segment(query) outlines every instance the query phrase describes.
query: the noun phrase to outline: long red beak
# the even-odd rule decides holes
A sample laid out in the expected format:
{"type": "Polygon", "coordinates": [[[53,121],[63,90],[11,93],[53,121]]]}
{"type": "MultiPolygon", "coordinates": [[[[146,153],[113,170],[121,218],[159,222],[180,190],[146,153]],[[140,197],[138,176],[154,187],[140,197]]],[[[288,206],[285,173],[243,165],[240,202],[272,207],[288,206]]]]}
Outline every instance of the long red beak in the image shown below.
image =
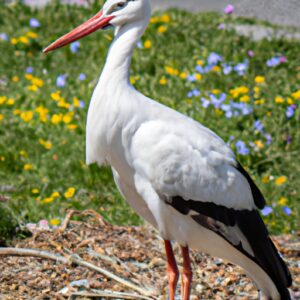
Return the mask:
{"type": "Polygon", "coordinates": [[[100,12],[90,19],[67,34],[63,36],[57,40],[49,46],[42,51],[46,53],[62,47],[71,43],[81,38],[90,34],[99,29],[103,28],[108,25],[109,25],[109,23],[113,18],[113,16],[107,17],[103,17],[103,13],[101,10],[100,12]]]}

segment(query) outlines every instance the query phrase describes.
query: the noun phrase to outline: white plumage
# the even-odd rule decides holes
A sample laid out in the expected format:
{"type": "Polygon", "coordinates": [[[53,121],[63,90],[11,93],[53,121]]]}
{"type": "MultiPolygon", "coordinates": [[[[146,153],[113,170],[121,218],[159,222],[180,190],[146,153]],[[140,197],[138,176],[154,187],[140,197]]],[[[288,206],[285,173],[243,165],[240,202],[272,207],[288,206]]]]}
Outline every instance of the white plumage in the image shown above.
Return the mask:
{"type": "MultiPolygon", "coordinates": [[[[177,268],[172,261],[172,252],[167,249],[170,245],[168,241],[177,241],[182,247],[184,258],[189,246],[225,259],[242,266],[269,299],[290,299],[286,288],[290,283],[290,274],[274,249],[266,230],[255,208],[264,206],[264,199],[250,178],[238,163],[231,149],[214,133],[195,121],[142,95],[129,82],[129,71],[131,56],[136,44],[144,32],[150,17],[150,8],[148,0],[108,0],[98,15],[76,29],[47,48],[46,52],[60,47],[93,31],[90,24],[99,28],[109,24],[115,26],[115,38],[110,48],[106,62],[91,101],[88,114],[86,140],[86,151],[87,163],[108,164],[112,166],[115,181],[122,194],[137,213],[157,228],[166,242],[171,300],[174,300],[174,287],[177,281],[177,268]]],[[[184,300],[189,299],[189,293],[191,272],[186,257],[183,275],[184,281],[182,296],[184,300]]]]}

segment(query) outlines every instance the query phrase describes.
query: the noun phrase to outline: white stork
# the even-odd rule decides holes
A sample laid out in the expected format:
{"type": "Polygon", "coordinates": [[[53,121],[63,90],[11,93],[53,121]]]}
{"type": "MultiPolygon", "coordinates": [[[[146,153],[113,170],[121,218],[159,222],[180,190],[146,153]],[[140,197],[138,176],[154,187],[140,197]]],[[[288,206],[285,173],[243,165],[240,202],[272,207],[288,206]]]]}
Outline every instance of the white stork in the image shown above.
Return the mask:
{"type": "Polygon", "coordinates": [[[286,300],[291,299],[288,288],[291,284],[291,276],[285,264],[279,255],[258,212],[266,204],[263,196],[252,180],[236,159],[234,154],[224,141],[210,130],[192,119],[169,108],[141,94],[129,82],[129,70],[133,51],[148,25],[151,14],[149,0],[108,0],[101,11],[89,20],[47,47],[43,52],[48,52],[66,45],[97,30],[112,25],[115,29],[115,38],[109,50],[105,65],[92,97],[88,113],[86,140],[86,148],[87,164],[94,163],[111,165],[117,187],[129,203],[141,216],[158,229],[165,242],[170,295],[170,299],[174,300],[179,273],[170,241],[175,241],[181,245],[183,260],[182,285],[182,300],[190,299],[190,288],[192,277],[189,255],[189,247],[227,260],[242,267],[254,281],[259,289],[269,300],[286,300]]]}

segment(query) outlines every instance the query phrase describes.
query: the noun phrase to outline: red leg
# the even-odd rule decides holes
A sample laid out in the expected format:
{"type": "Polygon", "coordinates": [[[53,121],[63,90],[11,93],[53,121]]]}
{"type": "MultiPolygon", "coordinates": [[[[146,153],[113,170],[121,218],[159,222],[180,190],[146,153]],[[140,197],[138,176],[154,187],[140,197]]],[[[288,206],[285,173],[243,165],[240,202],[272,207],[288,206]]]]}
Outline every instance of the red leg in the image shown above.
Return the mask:
{"type": "Polygon", "coordinates": [[[178,280],[179,276],[179,273],[177,265],[174,254],[172,248],[172,246],[170,241],[164,240],[167,259],[167,271],[169,284],[169,288],[170,300],[175,300],[175,293],[178,280]]]}
{"type": "Polygon", "coordinates": [[[181,245],[181,249],[183,258],[183,262],[182,281],[182,300],[189,300],[190,298],[190,294],[192,278],[192,272],[190,259],[189,254],[189,249],[186,245],[186,247],[182,247],[181,245]]]}

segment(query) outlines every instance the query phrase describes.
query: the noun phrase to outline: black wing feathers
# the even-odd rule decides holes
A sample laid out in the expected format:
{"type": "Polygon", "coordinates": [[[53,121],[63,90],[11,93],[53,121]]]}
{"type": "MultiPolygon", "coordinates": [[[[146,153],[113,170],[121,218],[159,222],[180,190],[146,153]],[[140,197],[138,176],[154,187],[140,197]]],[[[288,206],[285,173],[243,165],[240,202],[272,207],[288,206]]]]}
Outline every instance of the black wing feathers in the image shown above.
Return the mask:
{"type": "Polygon", "coordinates": [[[255,204],[260,209],[264,208],[265,204],[266,204],[264,197],[261,192],[256,185],[250,176],[246,171],[241,165],[238,161],[236,168],[247,180],[250,186],[255,204]]]}
{"type": "Polygon", "coordinates": [[[281,300],[289,300],[290,298],[287,288],[291,285],[292,279],[288,269],[279,254],[276,248],[269,237],[268,231],[257,210],[236,210],[212,203],[190,200],[185,200],[178,196],[172,198],[166,203],[185,216],[189,214],[192,218],[199,224],[214,232],[223,238],[241,252],[260,266],[270,277],[276,286],[281,296],[281,300]],[[231,240],[235,228],[240,230],[244,236],[244,240],[231,240]],[[243,247],[243,243],[250,245],[252,254],[248,249],[243,247]]]}

